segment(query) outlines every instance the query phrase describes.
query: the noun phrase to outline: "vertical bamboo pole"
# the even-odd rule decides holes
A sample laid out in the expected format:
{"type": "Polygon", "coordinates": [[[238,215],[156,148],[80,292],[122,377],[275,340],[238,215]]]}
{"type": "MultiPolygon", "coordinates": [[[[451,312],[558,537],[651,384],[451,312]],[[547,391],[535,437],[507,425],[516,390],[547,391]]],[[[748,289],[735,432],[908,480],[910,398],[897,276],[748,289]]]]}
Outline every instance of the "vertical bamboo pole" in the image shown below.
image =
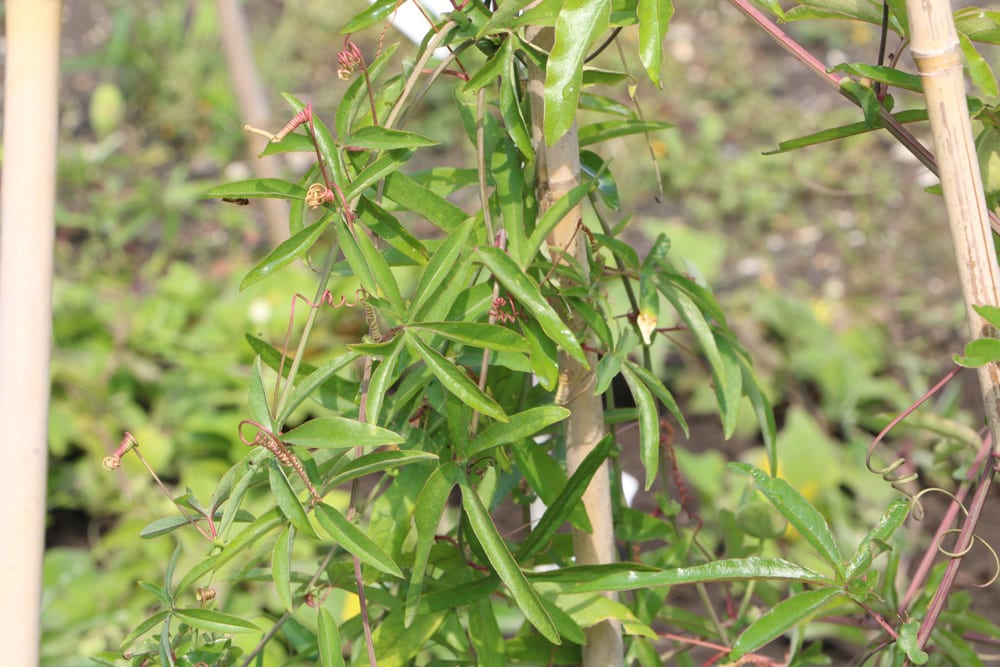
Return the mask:
{"type": "MultiPolygon", "coordinates": [[[[528,90],[532,119],[533,145],[536,154],[537,192],[540,213],[544,212],[580,182],[579,144],[576,124],[551,146],[546,145],[543,134],[543,95],[545,72],[530,64],[528,75],[528,90]]],[[[589,369],[585,369],[567,354],[559,353],[560,381],[567,383],[563,390],[569,398],[565,406],[571,411],[565,426],[567,473],[572,474],[604,436],[604,417],[602,399],[594,394],[596,355],[588,353],[589,369]]],[[[610,467],[606,462],[594,476],[582,499],[593,530],[590,534],[573,529],[574,554],[578,565],[615,563],[616,557],[611,499],[610,467]]],[[[586,629],[586,641],[583,651],[583,666],[588,667],[614,667],[623,665],[623,646],[620,622],[608,619],[586,629]]],[[[582,220],[582,205],[576,205],[546,239],[555,262],[557,253],[564,252],[575,259],[585,271],[588,265],[584,235],[577,229],[582,220]]],[[[526,36],[537,45],[547,51],[553,46],[552,29],[532,29],[526,36]]]]}
{"type": "MultiPolygon", "coordinates": [[[[216,6],[223,47],[233,87],[244,123],[259,128],[268,128],[271,124],[271,116],[266,93],[256,70],[246,18],[238,0],[216,0],[216,6]]],[[[281,200],[269,198],[260,200],[263,208],[268,242],[275,247],[288,237],[287,208],[281,200]]],[[[280,178],[279,162],[273,156],[265,161],[258,158],[250,137],[247,137],[246,152],[250,167],[257,178],[280,178]]]]}
{"type": "Polygon", "coordinates": [[[0,195],[0,419],[4,432],[0,445],[0,509],[0,535],[5,536],[0,552],[0,642],[5,666],[34,667],[39,660],[42,561],[45,527],[47,439],[56,156],[58,123],[57,96],[61,0],[8,0],[6,4],[6,53],[2,188],[0,195]]]}
{"type": "MultiPolygon", "coordinates": [[[[978,160],[975,151],[965,93],[965,86],[958,38],[948,0],[907,0],[906,4],[911,30],[911,51],[922,80],[939,168],[939,173],[964,298],[971,337],[998,336],[998,332],[973,310],[974,305],[1000,305],[997,262],[978,160]]],[[[995,454],[1000,452],[1000,364],[991,363],[977,370],[995,454]]],[[[939,614],[962,560],[954,557],[948,565],[918,633],[918,646],[925,646],[939,614]]],[[[967,525],[953,549],[962,553],[971,543],[972,530],[982,513],[982,504],[978,502],[968,514],[967,525]]],[[[988,491],[992,476],[985,473],[978,496],[988,491]]]]}
{"type": "MultiPolygon", "coordinates": [[[[959,43],[948,0],[906,0],[912,34],[911,50],[922,80],[940,173],[940,177],[971,336],[999,336],[971,306],[977,305],[1000,306],[997,259],[992,238],[988,211],[968,113],[959,43]]],[[[979,369],[978,374],[995,449],[1000,452],[1000,366],[993,363],[979,369]]]]}

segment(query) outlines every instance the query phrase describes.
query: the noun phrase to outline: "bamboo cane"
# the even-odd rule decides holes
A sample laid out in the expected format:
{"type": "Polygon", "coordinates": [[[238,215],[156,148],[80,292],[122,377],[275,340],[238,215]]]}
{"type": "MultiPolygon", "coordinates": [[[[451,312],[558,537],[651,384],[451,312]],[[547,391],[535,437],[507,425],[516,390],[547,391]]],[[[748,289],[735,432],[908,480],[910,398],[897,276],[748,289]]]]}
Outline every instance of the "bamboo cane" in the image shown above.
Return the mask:
{"type": "Polygon", "coordinates": [[[16,667],[35,667],[39,660],[42,558],[44,548],[50,341],[57,128],[57,93],[61,2],[57,0],[8,0],[6,4],[6,53],[2,189],[0,196],[0,416],[5,434],[0,441],[0,506],[3,510],[0,528],[4,546],[0,547],[0,644],[4,664],[16,667]]]}
{"type": "MultiPolygon", "coordinates": [[[[949,2],[945,0],[906,0],[911,32],[911,51],[922,80],[939,168],[939,172],[971,337],[998,336],[997,332],[973,309],[974,305],[1000,305],[997,258],[991,236],[989,217],[968,114],[959,44],[949,2]]],[[[1000,364],[991,363],[977,370],[995,454],[1000,452],[1000,364]]],[[[922,647],[926,644],[946,596],[937,594],[932,601],[918,635],[918,645],[922,647]]],[[[949,564],[938,590],[947,592],[955,578],[961,559],[955,557],[949,564]]],[[[955,552],[963,552],[971,542],[971,528],[963,531],[955,547],[955,552]]],[[[970,511],[966,525],[974,527],[982,511],[981,505],[970,511]]],[[[987,474],[982,483],[987,489],[991,478],[987,474]]]]}
{"type": "MultiPolygon", "coordinates": [[[[543,134],[543,95],[545,72],[531,64],[528,74],[528,90],[532,121],[533,145],[535,152],[539,209],[542,214],[580,182],[579,143],[576,124],[551,146],[546,145],[543,134]]],[[[596,355],[588,353],[589,369],[585,369],[567,354],[560,352],[559,363],[561,390],[568,399],[565,405],[571,412],[565,426],[567,468],[570,476],[604,436],[604,418],[602,398],[594,394],[596,355]]],[[[574,552],[577,565],[609,564],[616,560],[609,466],[606,462],[595,474],[581,500],[593,527],[590,534],[573,529],[574,552]]],[[[623,645],[620,622],[608,619],[586,629],[586,642],[583,648],[583,666],[588,667],[614,667],[623,665],[623,645]]],[[[582,220],[582,205],[576,205],[547,238],[554,262],[559,260],[554,254],[562,252],[575,259],[585,273],[588,265],[584,235],[577,229],[582,220]]],[[[552,49],[553,31],[535,29],[528,32],[527,37],[546,51],[552,49]]]]}

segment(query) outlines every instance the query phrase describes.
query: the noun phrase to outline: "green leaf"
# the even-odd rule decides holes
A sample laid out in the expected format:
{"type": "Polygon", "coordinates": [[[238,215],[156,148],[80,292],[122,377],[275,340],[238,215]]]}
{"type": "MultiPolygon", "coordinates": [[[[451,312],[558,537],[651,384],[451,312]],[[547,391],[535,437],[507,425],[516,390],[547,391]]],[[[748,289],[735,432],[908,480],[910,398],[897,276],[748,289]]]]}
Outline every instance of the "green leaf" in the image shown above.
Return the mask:
{"type": "MultiPolygon", "coordinates": [[[[777,149],[764,152],[764,156],[787,152],[822,143],[832,141],[873,131],[882,127],[881,119],[877,127],[870,126],[867,122],[859,122],[825,130],[798,138],[781,142],[777,149]]],[[[926,109],[911,109],[892,114],[892,117],[901,124],[926,121],[928,117],[926,109]]]]}
{"type": "Polygon", "coordinates": [[[394,444],[400,444],[405,441],[403,437],[392,431],[372,424],[341,417],[325,417],[310,420],[282,435],[282,440],[288,443],[314,448],[335,449],[358,447],[371,447],[394,444]]]}
{"type": "Polygon", "coordinates": [[[841,581],[844,577],[844,563],[830,528],[822,514],[812,505],[793,487],[781,478],[771,477],[762,471],[747,464],[737,463],[730,463],[729,468],[751,477],[753,484],[807,541],[815,548],[818,554],[832,566],[841,581]]]}
{"type": "Polygon", "coordinates": [[[349,35],[363,30],[374,25],[383,23],[397,8],[397,4],[396,0],[377,0],[368,7],[351,18],[341,30],[340,35],[349,35]]]}
{"type": "Polygon", "coordinates": [[[496,150],[492,153],[490,165],[492,178],[495,185],[495,195],[499,203],[504,229],[507,234],[509,251],[515,257],[523,257],[526,240],[525,233],[525,192],[527,188],[523,166],[516,147],[508,137],[501,137],[496,150]]]}
{"type": "Polygon", "coordinates": [[[876,525],[872,528],[861,542],[854,556],[848,564],[845,570],[845,577],[850,580],[862,574],[867,570],[875,556],[885,551],[889,540],[895,532],[905,521],[909,514],[911,505],[908,499],[897,498],[891,502],[889,507],[876,525]]]}
{"type": "MultiPolygon", "coordinates": [[[[365,287],[369,294],[380,297],[384,297],[395,312],[399,314],[404,312],[403,300],[395,277],[382,253],[376,248],[368,234],[364,232],[360,225],[352,225],[350,232],[368,268],[373,284],[365,287]]],[[[342,242],[342,248],[346,253],[347,245],[342,242]]]]}
{"type": "Polygon", "coordinates": [[[386,396],[396,375],[397,366],[401,353],[404,348],[401,336],[392,340],[391,351],[384,355],[375,368],[371,376],[368,389],[367,416],[367,422],[374,424],[378,422],[382,407],[386,396]]]}
{"type": "Polygon", "coordinates": [[[575,593],[631,590],[680,584],[751,580],[757,579],[795,581],[825,585],[836,583],[812,570],[782,559],[772,558],[749,557],[750,558],[722,559],[694,566],[652,571],[636,568],[634,563],[620,564],[612,566],[573,566],[545,572],[533,573],[532,579],[558,584],[562,590],[575,593]]]}
{"type": "Polygon", "coordinates": [[[712,368],[715,391],[720,408],[724,430],[724,437],[727,439],[733,435],[736,427],[742,390],[742,381],[743,375],[742,358],[733,343],[726,334],[717,333],[715,337],[722,361],[722,366],[712,368]],[[720,381],[720,376],[724,376],[724,380],[720,381]]]}
{"type": "Polygon", "coordinates": [[[496,422],[481,430],[465,449],[465,455],[471,458],[498,446],[519,441],[537,434],[552,425],[565,419],[570,415],[570,411],[560,406],[551,405],[532,408],[509,416],[507,422],[496,422]]]}
{"type": "Polygon", "coordinates": [[[218,186],[208,189],[201,198],[230,198],[234,199],[243,198],[251,199],[256,198],[297,199],[304,200],[306,195],[306,189],[296,184],[279,179],[271,178],[261,178],[239,181],[218,186]]]}
{"type": "Polygon", "coordinates": [[[408,324],[408,330],[426,331],[462,344],[482,349],[516,352],[528,352],[530,348],[526,339],[511,329],[493,324],[469,322],[421,322],[408,324]]]}
{"type": "Polygon", "coordinates": [[[415,450],[384,450],[369,453],[350,461],[336,472],[327,482],[328,486],[335,487],[345,482],[371,473],[389,470],[420,462],[438,459],[437,455],[430,452],[415,450]]]}
{"type": "Polygon", "coordinates": [[[317,640],[321,667],[344,667],[345,663],[342,652],[342,645],[336,622],[330,612],[323,605],[317,608],[318,613],[317,624],[317,640]]]}
{"type": "Polygon", "coordinates": [[[405,340],[409,348],[416,356],[420,357],[446,390],[450,392],[472,408],[499,421],[506,422],[508,418],[503,409],[496,401],[484,393],[469,377],[464,370],[460,368],[415,336],[407,335],[405,340]]]}
{"type": "Polygon", "coordinates": [[[923,92],[921,78],[917,75],[908,73],[892,67],[872,65],[861,63],[844,63],[834,67],[829,71],[836,72],[842,72],[871,80],[875,82],[882,83],[898,88],[915,92],[923,92]]]}
{"type": "MultiPolygon", "coordinates": [[[[528,129],[528,124],[525,120],[525,115],[519,99],[519,79],[514,66],[514,62],[512,60],[500,82],[499,99],[500,113],[509,136],[515,144],[527,163],[531,163],[535,158],[534,150],[528,129]]],[[[510,3],[504,3],[504,8],[510,3]]]]}
{"type": "Polygon", "coordinates": [[[953,14],[957,31],[961,34],[967,35],[971,40],[995,44],[1000,44],[1000,11],[992,10],[973,6],[959,9],[953,14]]]}
{"type": "Polygon", "coordinates": [[[548,59],[544,89],[544,135],[546,143],[551,146],[570,128],[576,115],[582,82],[582,70],[584,59],[591,44],[608,28],[611,6],[611,0],[564,0],[555,25],[555,41],[548,59]]]}
{"type": "Polygon", "coordinates": [[[769,473],[773,476],[777,476],[778,462],[778,457],[775,419],[772,407],[768,399],[764,393],[748,361],[740,355],[740,363],[743,375],[742,384],[744,393],[750,401],[755,413],[769,462],[769,473]]]}
{"type": "Polygon", "coordinates": [[[394,172],[385,179],[383,191],[384,196],[397,204],[402,208],[418,214],[443,231],[452,232],[470,217],[461,209],[442,197],[425,188],[409,177],[399,172],[394,172]]]}
{"type": "Polygon", "coordinates": [[[996,328],[1000,329],[1000,307],[989,305],[973,305],[974,310],[996,328]]]}
{"type": "Polygon", "coordinates": [[[689,428],[684,416],[671,393],[667,389],[659,378],[642,366],[626,359],[625,364],[646,386],[660,402],[670,413],[681,427],[686,436],[690,437],[689,432],[689,428]]]}
{"type": "MultiPolygon", "coordinates": [[[[649,132],[663,130],[671,128],[673,124],[661,121],[645,121],[634,119],[618,119],[582,126],[579,131],[579,141],[581,147],[625,136],[636,134],[644,134],[649,132]]],[[[653,2],[663,0],[647,0],[653,2]]]]}
{"type": "Polygon", "coordinates": [[[736,640],[729,655],[729,660],[738,660],[746,654],[755,651],[800,623],[810,618],[835,598],[843,595],[842,591],[833,587],[801,592],[781,601],[748,626],[736,640]]]}
{"type": "Polygon", "coordinates": [[[270,459],[268,467],[268,474],[270,487],[278,507],[295,528],[307,535],[316,536],[310,524],[304,507],[292,488],[284,472],[275,459],[270,459]]]}
{"type": "Polygon", "coordinates": [[[561,644],[558,632],[541,602],[538,594],[522,572],[496,528],[482,501],[465,479],[459,483],[462,492],[463,510],[475,535],[481,544],[493,568],[507,587],[515,602],[526,618],[547,640],[554,644],[561,644]]]}
{"type": "Polygon", "coordinates": [[[430,645],[431,640],[438,631],[448,614],[445,610],[435,613],[421,613],[409,627],[405,626],[403,610],[397,609],[381,619],[373,634],[373,641],[378,667],[407,667],[419,663],[415,658],[430,645]]]}
{"type": "Polygon", "coordinates": [[[362,196],[355,211],[359,218],[381,239],[385,240],[391,247],[418,264],[425,265],[429,257],[429,253],[420,240],[399,223],[396,218],[366,197],[362,196]]]}
{"type": "Polygon", "coordinates": [[[966,343],[963,356],[955,355],[953,358],[956,364],[968,368],[978,368],[995,361],[1000,361],[1000,339],[992,338],[980,338],[966,343]]]}
{"type": "Polygon", "coordinates": [[[302,256],[310,250],[328,226],[331,220],[331,216],[324,216],[323,218],[301,230],[280,244],[246,274],[240,285],[240,291],[265,278],[302,256]]]}
{"type": "Polygon", "coordinates": [[[652,394],[646,386],[626,364],[621,370],[635,402],[639,416],[639,441],[640,457],[645,473],[646,480],[644,488],[647,492],[653,483],[657,479],[659,471],[659,452],[660,442],[659,419],[652,394]]]}
{"type": "Polygon", "coordinates": [[[588,180],[597,180],[597,192],[604,204],[614,211],[620,210],[620,199],[617,184],[607,167],[608,162],[592,151],[586,150],[580,152],[581,172],[588,180]]]}
{"type": "Polygon", "coordinates": [[[907,658],[915,664],[926,664],[929,659],[929,655],[920,648],[918,640],[920,625],[919,620],[913,619],[903,624],[900,628],[899,634],[897,638],[897,643],[902,651],[906,654],[907,658]]]}
{"type": "Polygon", "coordinates": [[[462,88],[464,93],[475,93],[486,85],[490,85],[499,77],[505,73],[513,58],[513,46],[514,38],[507,34],[502,40],[500,46],[489,60],[481,67],[472,74],[462,88]]]}
{"type": "Polygon", "coordinates": [[[294,528],[287,524],[279,533],[272,552],[272,574],[278,598],[289,613],[294,611],[291,589],[291,554],[295,536],[294,528]]]}
{"type": "Polygon", "coordinates": [[[967,35],[958,32],[960,47],[968,69],[971,81],[988,97],[997,97],[1000,93],[996,78],[989,63],[977,50],[967,35]]]}
{"type": "Polygon", "coordinates": [[[410,626],[416,617],[431,549],[442,516],[446,506],[448,497],[457,480],[456,474],[457,468],[453,462],[436,469],[428,476],[414,506],[413,516],[417,534],[417,540],[413,550],[413,562],[405,602],[405,625],[410,626]]]}
{"type": "Polygon", "coordinates": [[[597,187],[598,181],[594,180],[589,180],[575,186],[547,209],[538,221],[523,249],[523,254],[517,261],[522,268],[528,266],[551,231],[570,214],[576,205],[597,187]]]}
{"type": "Polygon", "coordinates": [[[590,368],[587,360],[575,336],[541,294],[540,288],[530,277],[523,273],[517,265],[508,255],[498,248],[490,247],[478,247],[476,252],[480,260],[493,274],[502,285],[515,297],[519,304],[533,316],[548,337],[560,346],[585,368],[590,368]]]}
{"type": "MultiPolygon", "coordinates": [[[[682,291],[670,282],[663,280],[657,282],[661,293],[671,302],[691,333],[701,346],[713,375],[715,393],[720,399],[720,407],[736,409],[737,406],[724,406],[725,397],[730,395],[730,391],[726,384],[730,377],[727,371],[727,362],[724,361],[712,329],[705,316],[688,294],[682,291]]],[[[726,415],[724,411],[723,416],[724,424],[726,415]]]]}
{"type": "Polygon", "coordinates": [[[274,427],[267,398],[263,384],[261,362],[259,354],[255,359],[252,367],[248,391],[248,409],[251,418],[271,431],[274,427]]]}
{"type": "Polygon", "coordinates": [[[395,149],[383,153],[373,162],[369,164],[352,180],[350,184],[343,192],[344,198],[349,202],[360,195],[370,186],[391,174],[395,174],[399,169],[414,153],[414,149],[395,149]]]}
{"type": "Polygon", "coordinates": [[[483,598],[468,606],[469,637],[477,658],[477,664],[481,667],[505,667],[505,641],[498,624],[493,606],[488,599],[483,598]]]}
{"type": "Polygon", "coordinates": [[[120,650],[124,652],[131,645],[140,637],[164,621],[172,612],[171,610],[165,610],[152,615],[141,623],[124,637],[120,644],[120,650]]]}
{"type": "Polygon", "coordinates": [[[434,146],[441,143],[433,139],[416,133],[395,129],[391,129],[379,126],[365,126],[354,131],[342,141],[342,145],[358,148],[374,150],[388,150],[406,148],[416,148],[434,146]]]}
{"type": "Polygon", "coordinates": [[[321,367],[314,370],[298,382],[285,403],[276,421],[279,424],[283,424],[294,410],[322,385],[344,368],[354,363],[361,355],[353,351],[349,351],[328,362],[321,367]]]}
{"type": "MultiPolygon", "coordinates": [[[[440,304],[438,289],[455,276],[455,267],[461,254],[468,249],[468,243],[475,223],[474,219],[470,218],[455,228],[433,254],[423,271],[414,293],[414,298],[407,313],[410,321],[419,320],[432,304],[435,309],[443,308],[446,313],[451,304],[440,304]]],[[[458,294],[447,285],[443,291],[452,294],[458,294]]],[[[454,295],[450,300],[454,302],[454,295]]],[[[452,283],[452,288],[457,287],[452,283]]]]}
{"type": "MultiPolygon", "coordinates": [[[[330,171],[332,180],[339,184],[345,182],[346,178],[337,155],[336,145],[330,131],[319,117],[313,114],[310,130],[316,144],[320,158],[330,171]]],[[[305,110],[306,104],[293,95],[286,93],[281,93],[283,97],[295,113],[305,110]]]]}
{"type": "Polygon", "coordinates": [[[320,503],[316,508],[316,517],[324,531],[349,553],[356,556],[363,562],[386,574],[402,579],[404,574],[388,554],[359,528],[349,521],[339,512],[325,503],[320,503]]]}
{"type": "MultiPolygon", "coordinates": [[[[513,445],[512,450],[518,468],[531,489],[548,507],[554,504],[560,494],[566,487],[567,475],[562,465],[541,446],[531,441],[522,441],[513,445]]],[[[583,505],[579,504],[572,508],[568,519],[575,528],[586,533],[592,532],[592,526],[583,505]]]]}
{"type": "Polygon", "coordinates": [[[480,38],[490,33],[511,30],[514,26],[514,22],[521,10],[535,0],[504,0],[496,9],[490,19],[480,30],[476,36],[480,38]]]}
{"type": "Polygon", "coordinates": [[[225,547],[222,552],[201,561],[184,576],[174,592],[176,596],[186,590],[203,575],[209,572],[213,572],[238,555],[245,555],[246,550],[258,540],[285,522],[279,509],[275,508],[262,515],[244,529],[231,541],[225,547]]]}
{"type": "Polygon", "coordinates": [[[568,480],[556,499],[550,504],[536,526],[522,543],[518,551],[518,559],[523,560],[529,558],[539,551],[546,544],[579,504],[595,473],[604,465],[610,454],[615,440],[611,434],[606,434],[587,455],[568,480]]]}
{"type": "Polygon", "coordinates": [[[294,152],[313,152],[315,148],[311,137],[297,131],[287,135],[279,142],[268,141],[264,149],[258,154],[258,158],[264,157],[277,154],[282,154],[294,152]]]}
{"type": "Polygon", "coordinates": [[[175,617],[190,626],[207,632],[233,634],[249,632],[259,632],[260,628],[255,624],[240,617],[205,608],[187,608],[185,609],[176,609],[173,613],[175,617]]]}
{"type": "Polygon", "coordinates": [[[841,79],[840,88],[847,96],[858,104],[864,115],[866,125],[871,128],[877,128],[881,126],[880,112],[882,107],[877,95],[873,88],[866,86],[855,80],[846,77],[841,79]]]}
{"type": "Polygon", "coordinates": [[[670,20],[674,12],[674,8],[671,0],[638,0],[637,13],[639,25],[639,50],[640,60],[645,68],[651,82],[658,87],[662,87],[661,74],[661,65],[663,57],[663,51],[662,46],[667,34],[670,20]]]}

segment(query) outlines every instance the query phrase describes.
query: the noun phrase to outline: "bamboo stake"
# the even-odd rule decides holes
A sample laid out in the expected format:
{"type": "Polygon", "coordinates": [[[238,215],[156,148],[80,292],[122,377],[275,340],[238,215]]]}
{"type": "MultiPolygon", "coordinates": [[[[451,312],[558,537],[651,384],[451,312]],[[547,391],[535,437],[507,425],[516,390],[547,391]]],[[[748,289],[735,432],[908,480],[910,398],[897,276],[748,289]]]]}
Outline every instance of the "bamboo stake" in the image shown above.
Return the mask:
{"type": "MultiPolygon", "coordinates": [[[[922,80],[940,172],[940,177],[961,283],[971,337],[998,336],[998,332],[973,310],[972,305],[1000,305],[997,258],[991,236],[988,211],[967,108],[964,79],[958,39],[949,2],[945,0],[906,0],[911,32],[911,51],[922,80]]],[[[995,454],[1000,453],[1000,364],[991,363],[977,370],[995,454]]],[[[918,646],[925,646],[946,598],[944,594],[934,596],[918,635],[918,646]]],[[[982,503],[977,503],[971,510],[954,550],[961,553],[972,543],[972,532],[982,512],[982,503]]],[[[949,563],[938,590],[948,592],[962,560],[954,557],[949,563]]],[[[988,489],[991,478],[988,463],[979,490],[988,489]]]]}
{"type": "Polygon", "coordinates": [[[0,196],[0,418],[4,431],[0,446],[0,505],[3,509],[0,530],[5,542],[0,550],[0,642],[5,666],[28,667],[39,664],[41,587],[45,526],[47,442],[55,188],[58,117],[57,96],[61,0],[8,0],[6,4],[6,53],[2,189],[0,196]]]}
{"type": "MultiPolygon", "coordinates": [[[[991,236],[988,211],[968,113],[958,39],[948,0],[906,0],[912,34],[911,50],[922,80],[940,172],[940,177],[959,273],[971,337],[999,336],[971,306],[976,305],[1000,306],[997,259],[991,236]]],[[[1000,366],[992,362],[978,372],[995,451],[1000,451],[1000,366]]]]}
{"type": "MultiPolygon", "coordinates": [[[[530,64],[528,75],[528,93],[531,107],[533,142],[536,156],[537,191],[540,213],[544,212],[580,182],[579,141],[575,122],[568,132],[551,146],[545,144],[543,129],[543,95],[545,72],[530,64]]],[[[571,411],[565,427],[567,469],[570,476],[604,436],[604,416],[602,398],[594,394],[596,355],[587,353],[590,369],[585,369],[567,354],[559,353],[560,387],[568,399],[564,406],[571,411]]],[[[593,530],[590,534],[573,529],[575,562],[581,565],[608,564],[616,561],[609,466],[606,462],[594,476],[582,499],[593,530]]],[[[623,663],[623,645],[620,622],[609,618],[586,629],[586,642],[583,648],[583,666],[588,667],[620,667],[623,663]]],[[[585,273],[588,265],[584,234],[577,228],[582,221],[582,206],[577,204],[557,226],[547,240],[554,261],[558,261],[555,253],[564,252],[578,262],[585,273]]],[[[552,29],[532,29],[527,32],[527,38],[545,50],[550,50],[553,42],[552,29]]]]}
{"type": "MultiPolygon", "coordinates": [[[[270,128],[271,116],[266,93],[258,75],[250,43],[249,30],[243,10],[237,0],[216,0],[216,9],[219,19],[222,43],[233,87],[244,122],[254,127],[270,128]]],[[[275,247],[288,237],[287,208],[281,200],[269,198],[260,200],[263,209],[268,242],[275,247]]],[[[267,159],[259,159],[250,138],[246,138],[247,159],[256,178],[280,178],[279,162],[274,155],[267,159]]]]}

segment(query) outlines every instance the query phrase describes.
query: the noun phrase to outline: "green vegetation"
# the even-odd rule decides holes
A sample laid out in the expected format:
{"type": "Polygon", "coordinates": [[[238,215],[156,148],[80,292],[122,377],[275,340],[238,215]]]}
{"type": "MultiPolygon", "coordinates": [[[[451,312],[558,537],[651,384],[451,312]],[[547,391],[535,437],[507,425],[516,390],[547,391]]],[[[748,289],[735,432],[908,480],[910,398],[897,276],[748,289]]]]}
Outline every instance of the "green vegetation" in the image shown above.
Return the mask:
{"type": "MultiPolygon", "coordinates": [[[[913,162],[895,156],[880,135],[864,135],[786,155],[761,156],[781,141],[861,120],[860,112],[817,89],[725,3],[676,8],[658,92],[636,54],[649,45],[626,12],[610,12],[609,25],[624,24],[621,52],[603,52],[580,114],[590,177],[571,197],[588,203],[586,261],[559,265],[538,249],[547,219],[535,200],[530,147],[510,105],[521,94],[508,74],[534,56],[506,19],[492,26],[481,2],[458,14],[450,39],[473,83],[440,79],[410,108],[398,102],[412,69],[414,47],[380,39],[387,2],[355,22],[364,62],[345,83],[335,73],[349,11],[333,15],[319,3],[249,4],[262,74],[274,90],[290,90],[273,131],[311,100],[312,119],[267,152],[288,157],[287,183],[253,182],[240,158],[244,138],[224,67],[211,3],[109,3],[96,20],[105,37],[67,60],[66,138],[62,152],[49,503],[43,650],[48,665],[122,664],[123,644],[135,663],[239,665],[258,648],[264,665],[341,664],[340,646],[360,665],[368,659],[354,576],[362,572],[378,664],[578,664],[584,628],[608,616],[624,622],[628,660],[641,664],[696,664],[715,655],[788,655],[797,665],[836,663],[881,647],[880,664],[923,659],[916,632],[941,579],[941,564],[913,594],[908,618],[895,618],[911,559],[919,558],[937,525],[905,524],[909,504],[863,464],[874,434],[927,389],[961,348],[950,252],[931,230],[936,201],[915,182],[913,162]],[[588,334],[612,429],[575,473],[563,468],[557,348],[587,359],[567,321],[588,334]],[[576,501],[604,458],[649,485],[630,508],[615,485],[616,538],[626,565],[574,569],[571,537],[557,528],[589,524],[576,501]],[[131,453],[113,475],[99,467],[127,430],[180,507],[212,535],[210,545],[179,515],[131,453]],[[256,197],[289,199],[291,244],[264,248],[256,197]],[[637,120],[627,93],[634,83],[643,118],[676,126],[637,135],[595,123],[637,120]],[[492,223],[508,230],[506,253],[485,231],[476,161],[484,164],[492,223]],[[316,213],[303,204],[305,187],[326,180],[313,165],[318,155],[329,170],[330,199],[316,213]],[[247,448],[239,439],[291,451],[303,468],[279,466],[265,447],[247,448]],[[659,316],[650,346],[629,318],[644,311],[659,316]],[[550,508],[530,533],[528,505],[539,498],[550,508]],[[397,133],[377,127],[404,107],[409,114],[397,133]],[[293,296],[325,293],[329,303],[314,309],[293,296]],[[860,620],[860,625],[809,622],[818,617],[860,620]],[[284,344],[293,302],[296,310],[291,346],[284,344]],[[252,198],[248,207],[220,203],[221,198],[252,198]],[[720,648],[692,651],[689,637],[720,648]],[[361,71],[375,81],[370,105],[361,71]],[[494,286],[512,301],[492,304],[494,286]],[[872,619],[893,627],[889,640],[872,619]],[[632,79],[608,74],[626,66],[632,79]]],[[[953,490],[976,473],[978,403],[949,390],[899,428],[906,458],[929,483],[953,490]]],[[[950,596],[927,649],[929,664],[979,664],[964,633],[1000,638],[991,609],[958,590],[950,596]]],[[[839,49],[855,60],[874,59],[878,26],[801,23],[790,28],[814,50],[839,49]]],[[[577,109],[567,103],[545,129],[554,136],[577,109]]]]}

